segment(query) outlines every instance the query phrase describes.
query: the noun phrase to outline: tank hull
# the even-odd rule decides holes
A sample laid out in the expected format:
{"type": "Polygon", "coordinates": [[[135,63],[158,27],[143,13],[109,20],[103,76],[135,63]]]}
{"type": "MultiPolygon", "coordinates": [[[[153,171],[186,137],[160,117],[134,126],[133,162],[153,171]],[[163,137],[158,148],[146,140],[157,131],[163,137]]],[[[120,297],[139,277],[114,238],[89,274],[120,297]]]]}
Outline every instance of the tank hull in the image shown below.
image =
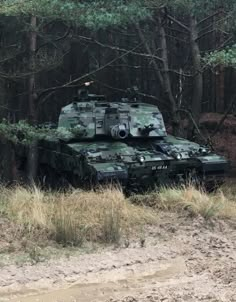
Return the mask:
{"type": "MultiPolygon", "coordinates": [[[[206,185],[214,186],[223,181],[227,173],[229,167],[229,163],[224,157],[211,153],[206,153],[198,151],[201,147],[197,144],[181,139],[176,142],[176,138],[170,136],[162,139],[152,141],[138,140],[114,141],[104,140],[93,142],[85,141],[68,143],[56,142],[44,142],[40,150],[39,163],[41,166],[45,165],[55,171],[69,183],[75,187],[90,188],[100,184],[113,183],[119,183],[126,189],[132,191],[144,191],[149,190],[157,186],[166,186],[185,183],[191,181],[202,183],[206,185]]],[[[44,182],[50,184],[47,171],[43,176],[44,182]]]]}

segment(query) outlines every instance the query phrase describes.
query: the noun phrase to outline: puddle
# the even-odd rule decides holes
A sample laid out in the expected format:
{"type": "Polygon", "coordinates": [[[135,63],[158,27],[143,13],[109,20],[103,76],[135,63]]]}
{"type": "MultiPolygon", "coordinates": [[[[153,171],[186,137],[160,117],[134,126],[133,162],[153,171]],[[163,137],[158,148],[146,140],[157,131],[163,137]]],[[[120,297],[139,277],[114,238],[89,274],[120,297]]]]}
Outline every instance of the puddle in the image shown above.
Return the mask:
{"type": "Polygon", "coordinates": [[[121,269],[100,273],[92,273],[87,276],[87,280],[83,282],[79,281],[66,288],[44,293],[33,294],[28,291],[22,291],[20,295],[17,293],[14,298],[8,298],[2,301],[21,302],[98,302],[104,302],[110,299],[117,299],[134,294],[141,293],[150,287],[160,286],[164,283],[168,283],[170,280],[178,278],[179,274],[184,273],[185,269],[185,264],[183,259],[176,259],[175,261],[167,263],[162,263],[158,262],[134,265],[133,268],[122,267],[121,269]]]}

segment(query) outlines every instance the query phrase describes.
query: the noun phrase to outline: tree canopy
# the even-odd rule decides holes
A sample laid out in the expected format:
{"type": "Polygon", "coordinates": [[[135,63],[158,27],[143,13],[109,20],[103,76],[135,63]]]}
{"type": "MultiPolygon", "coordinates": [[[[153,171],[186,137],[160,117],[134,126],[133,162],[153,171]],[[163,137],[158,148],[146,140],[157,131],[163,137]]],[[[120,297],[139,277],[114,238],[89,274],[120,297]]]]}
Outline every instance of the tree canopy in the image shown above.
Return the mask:
{"type": "Polygon", "coordinates": [[[141,0],[133,0],[129,1],[119,0],[89,0],[85,1],[71,0],[5,0],[1,1],[0,14],[11,16],[24,16],[33,15],[42,18],[46,18],[49,20],[56,20],[58,19],[72,22],[78,25],[96,29],[103,27],[112,26],[134,22],[138,20],[141,20],[149,16],[149,12],[143,5],[141,0]]]}
{"type": "Polygon", "coordinates": [[[214,67],[218,66],[219,65],[223,65],[226,67],[231,67],[236,68],[236,44],[235,44],[231,47],[227,47],[224,49],[218,51],[214,51],[208,54],[204,59],[204,60],[209,66],[214,67]]]}
{"type": "Polygon", "coordinates": [[[232,14],[236,12],[236,4],[234,0],[224,0],[226,1],[220,0],[166,0],[166,4],[167,6],[172,8],[173,10],[177,12],[186,14],[190,13],[196,16],[197,17],[201,18],[209,16],[209,14],[214,13],[216,10],[221,9],[232,14]]]}

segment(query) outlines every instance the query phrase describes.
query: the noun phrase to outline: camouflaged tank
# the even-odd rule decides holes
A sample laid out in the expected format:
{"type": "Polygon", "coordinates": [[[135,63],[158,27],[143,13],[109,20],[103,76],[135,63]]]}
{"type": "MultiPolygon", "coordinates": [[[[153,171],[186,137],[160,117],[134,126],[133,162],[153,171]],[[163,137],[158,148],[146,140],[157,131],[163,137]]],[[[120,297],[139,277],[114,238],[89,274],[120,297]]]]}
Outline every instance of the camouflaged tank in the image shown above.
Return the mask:
{"type": "Polygon", "coordinates": [[[64,135],[55,151],[55,144],[47,142],[40,160],[61,173],[75,186],[84,187],[98,183],[115,182],[117,181],[130,190],[140,189],[145,190],[157,185],[167,185],[182,182],[194,177],[207,183],[220,180],[225,176],[229,162],[223,157],[213,153],[210,149],[193,142],[167,134],[162,115],[157,107],[150,104],[124,99],[118,102],[109,102],[102,96],[85,94],[80,98],[76,99],[70,104],[62,108],[57,129],[64,135]]]}

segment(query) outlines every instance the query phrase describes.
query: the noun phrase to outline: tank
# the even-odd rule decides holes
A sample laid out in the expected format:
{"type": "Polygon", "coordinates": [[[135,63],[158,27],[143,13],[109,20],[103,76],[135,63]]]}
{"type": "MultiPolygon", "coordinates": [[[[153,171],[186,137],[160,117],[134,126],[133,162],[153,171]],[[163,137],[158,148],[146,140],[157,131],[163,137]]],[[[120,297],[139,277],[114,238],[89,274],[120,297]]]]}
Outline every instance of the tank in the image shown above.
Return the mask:
{"type": "MultiPolygon", "coordinates": [[[[60,175],[75,187],[92,187],[96,184],[101,184],[113,182],[117,182],[130,191],[151,189],[156,186],[163,186],[181,183],[194,179],[207,184],[213,184],[221,182],[224,178],[230,163],[222,156],[216,154],[209,148],[181,138],[168,135],[165,126],[162,115],[157,106],[141,102],[134,97],[124,98],[117,102],[107,101],[104,96],[90,94],[86,91],[81,91],[79,97],[74,99],[72,103],[62,108],[59,118],[57,130],[60,134],[60,140],[44,141],[41,148],[40,159],[41,166],[53,169],[55,173],[52,177],[55,182],[60,175]]],[[[44,181],[47,182],[51,174],[47,171],[44,175],[44,181]]]]}

